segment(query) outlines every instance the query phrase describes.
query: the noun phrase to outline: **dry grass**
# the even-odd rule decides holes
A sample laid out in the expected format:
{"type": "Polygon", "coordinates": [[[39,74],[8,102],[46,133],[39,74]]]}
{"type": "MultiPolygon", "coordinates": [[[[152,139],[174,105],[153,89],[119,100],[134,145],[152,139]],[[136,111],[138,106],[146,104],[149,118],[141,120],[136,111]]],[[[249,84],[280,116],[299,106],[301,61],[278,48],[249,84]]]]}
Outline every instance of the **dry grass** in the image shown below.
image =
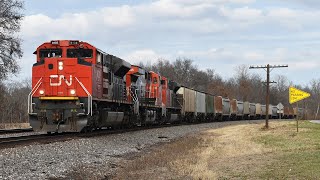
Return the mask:
{"type": "Polygon", "coordinates": [[[31,128],[29,123],[0,123],[0,129],[24,129],[31,128]]]}
{"type": "MultiPolygon", "coordinates": [[[[240,173],[244,164],[248,163],[248,158],[254,161],[259,158],[258,155],[268,152],[268,149],[261,147],[263,146],[251,141],[250,137],[258,131],[260,125],[254,125],[256,128],[246,125],[237,125],[214,130],[210,130],[199,134],[186,137],[160,147],[155,148],[149,153],[140,157],[133,158],[133,160],[129,160],[127,165],[121,170],[118,173],[117,179],[166,179],[170,178],[175,179],[179,178],[202,179],[216,179],[228,176],[223,175],[230,173],[230,170],[240,173]],[[257,156],[255,159],[251,157],[257,156]]],[[[255,165],[249,168],[256,168],[255,165]]]]}
{"type": "Polygon", "coordinates": [[[320,153],[315,151],[320,149],[318,134],[312,134],[314,125],[302,122],[299,134],[295,132],[295,122],[273,122],[269,125],[273,128],[264,131],[261,124],[254,124],[231,126],[213,130],[206,131],[199,134],[189,136],[164,145],[152,148],[148,153],[133,157],[123,162],[125,165],[119,170],[115,179],[266,179],[279,179],[296,178],[300,179],[311,178],[319,178],[320,174],[316,172],[313,166],[307,164],[315,165],[320,159],[320,153]],[[296,161],[309,160],[297,167],[296,161]]]}
{"type": "Polygon", "coordinates": [[[173,163],[176,158],[177,157],[191,161],[196,161],[196,159],[188,159],[189,156],[194,153],[194,149],[201,144],[201,139],[197,137],[190,137],[177,140],[171,143],[167,143],[162,146],[158,145],[153,147],[141,156],[141,154],[136,154],[133,156],[129,156],[127,160],[123,162],[124,166],[117,174],[116,179],[174,179],[185,178],[189,176],[188,172],[181,176],[176,176],[176,169],[173,163]]]}
{"type": "Polygon", "coordinates": [[[263,160],[267,158],[267,155],[261,156],[263,154],[267,154],[270,150],[252,141],[251,138],[259,129],[260,125],[239,125],[237,126],[232,126],[214,130],[207,131],[199,135],[202,139],[202,143],[194,149],[194,158],[198,160],[193,163],[186,163],[185,159],[177,159],[174,164],[177,168],[179,172],[191,172],[190,174],[193,179],[213,179],[230,178],[244,173],[248,170],[252,171],[254,169],[260,168],[254,162],[263,160]],[[252,126],[256,126],[256,128],[252,128],[252,126]]]}

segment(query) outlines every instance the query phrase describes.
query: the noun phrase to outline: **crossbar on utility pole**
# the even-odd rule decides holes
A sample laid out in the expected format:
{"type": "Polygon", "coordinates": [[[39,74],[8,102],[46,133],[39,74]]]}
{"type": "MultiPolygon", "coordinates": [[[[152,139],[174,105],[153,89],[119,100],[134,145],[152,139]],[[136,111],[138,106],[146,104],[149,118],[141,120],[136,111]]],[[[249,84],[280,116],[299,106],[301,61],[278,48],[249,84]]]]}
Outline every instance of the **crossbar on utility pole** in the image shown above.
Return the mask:
{"type": "Polygon", "coordinates": [[[260,66],[250,66],[249,69],[266,69],[267,74],[267,78],[266,87],[267,88],[266,95],[266,121],[265,128],[269,129],[269,102],[270,90],[269,85],[270,87],[270,83],[274,83],[275,82],[270,82],[270,68],[272,68],[271,70],[275,68],[281,68],[288,67],[288,65],[274,65],[266,64],[268,65],[260,66]]]}

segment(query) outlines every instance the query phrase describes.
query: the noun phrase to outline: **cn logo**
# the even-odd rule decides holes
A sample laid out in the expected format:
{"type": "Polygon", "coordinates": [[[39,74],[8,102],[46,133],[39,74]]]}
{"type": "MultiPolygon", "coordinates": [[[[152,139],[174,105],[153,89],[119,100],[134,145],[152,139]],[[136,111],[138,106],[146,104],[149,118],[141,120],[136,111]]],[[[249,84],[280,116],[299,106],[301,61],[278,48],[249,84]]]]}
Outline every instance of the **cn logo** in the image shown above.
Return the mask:
{"type": "Polygon", "coordinates": [[[70,86],[72,85],[72,75],[70,75],[69,80],[69,81],[63,76],[65,75],[50,75],[50,86],[61,86],[62,82],[63,79],[67,85],[70,86]],[[54,79],[58,79],[58,82],[56,83],[57,82],[53,83],[52,80],[54,79]]]}

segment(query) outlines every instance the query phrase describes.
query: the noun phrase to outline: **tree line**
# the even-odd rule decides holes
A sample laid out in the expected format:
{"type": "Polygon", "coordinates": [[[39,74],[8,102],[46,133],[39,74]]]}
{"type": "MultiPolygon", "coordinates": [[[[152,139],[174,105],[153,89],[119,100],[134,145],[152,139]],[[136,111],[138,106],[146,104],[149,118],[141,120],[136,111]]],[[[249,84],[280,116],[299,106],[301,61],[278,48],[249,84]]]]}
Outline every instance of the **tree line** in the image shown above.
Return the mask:
{"type": "Polygon", "coordinates": [[[17,81],[9,83],[0,82],[0,123],[21,123],[28,122],[27,104],[28,94],[30,93],[31,89],[31,80],[27,79],[22,81],[17,81]]]}

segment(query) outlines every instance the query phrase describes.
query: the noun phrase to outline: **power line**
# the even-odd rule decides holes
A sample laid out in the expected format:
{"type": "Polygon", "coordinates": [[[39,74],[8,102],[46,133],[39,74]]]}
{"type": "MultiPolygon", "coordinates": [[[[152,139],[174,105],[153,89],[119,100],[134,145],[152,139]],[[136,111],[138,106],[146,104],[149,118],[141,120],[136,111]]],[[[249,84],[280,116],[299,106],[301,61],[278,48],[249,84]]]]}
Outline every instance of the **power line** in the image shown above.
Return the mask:
{"type": "Polygon", "coordinates": [[[268,130],[269,126],[269,101],[270,91],[269,87],[271,83],[275,83],[274,81],[270,82],[270,73],[274,68],[281,68],[288,67],[288,65],[272,65],[266,64],[268,65],[256,66],[250,66],[249,69],[262,69],[266,70],[267,74],[267,79],[266,86],[267,90],[266,97],[266,122],[265,126],[268,130]],[[271,67],[271,71],[270,70],[271,67]]]}

